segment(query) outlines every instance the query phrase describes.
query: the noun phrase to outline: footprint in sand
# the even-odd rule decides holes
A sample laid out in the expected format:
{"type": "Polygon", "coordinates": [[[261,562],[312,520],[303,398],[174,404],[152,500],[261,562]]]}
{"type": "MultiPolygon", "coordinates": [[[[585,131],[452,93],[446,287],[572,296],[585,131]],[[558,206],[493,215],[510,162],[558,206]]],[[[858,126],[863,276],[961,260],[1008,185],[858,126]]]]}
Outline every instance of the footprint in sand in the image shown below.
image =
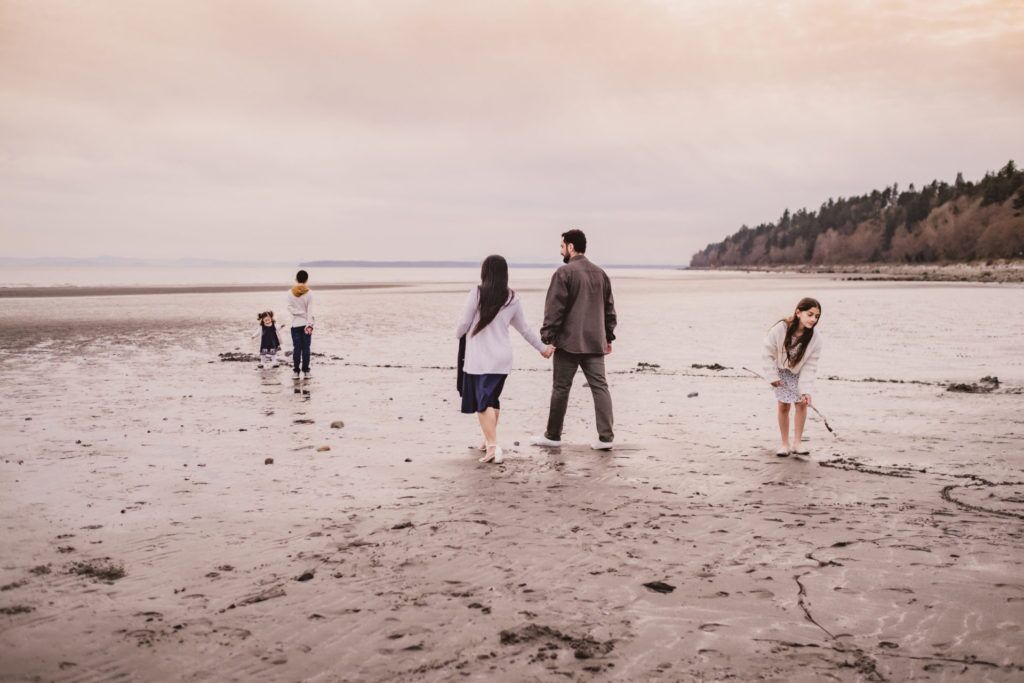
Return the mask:
{"type": "Polygon", "coordinates": [[[718,623],[706,623],[699,626],[699,630],[712,633],[717,631],[722,628],[726,628],[726,625],[718,623]]]}
{"type": "Polygon", "coordinates": [[[147,611],[145,612],[138,612],[133,614],[133,616],[138,617],[144,617],[147,622],[163,619],[163,614],[159,612],[155,611],[147,611]]]}
{"type": "Polygon", "coordinates": [[[146,645],[151,646],[161,636],[166,634],[165,632],[148,629],[136,629],[129,631],[124,631],[125,639],[135,641],[140,646],[146,645]]]}

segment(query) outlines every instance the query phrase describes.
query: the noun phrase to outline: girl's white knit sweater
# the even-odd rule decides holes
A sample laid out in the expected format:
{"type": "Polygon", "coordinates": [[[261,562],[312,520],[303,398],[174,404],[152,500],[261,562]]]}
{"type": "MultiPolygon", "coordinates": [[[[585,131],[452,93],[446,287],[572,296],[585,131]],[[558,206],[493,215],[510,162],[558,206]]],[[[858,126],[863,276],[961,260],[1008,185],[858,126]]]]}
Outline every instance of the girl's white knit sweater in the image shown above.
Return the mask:
{"type": "Polygon", "coordinates": [[[486,374],[510,374],[513,363],[513,353],[509,331],[510,326],[515,328],[529,344],[539,351],[543,351],[546,347],[535,332],[527,325],[520,301],[517,295],[501,309],[493,320],[477,334],[473,336],[472,331],[480,318],[479,307],[480,296],[479,287],[475,287],[468,295],[461,315],[457,324],[455,334],[456,338],[466,335],[466,350],[464,368],[465,373],[477,375],[486,374]]]}
{"type": "Polygon", "coordinates": [[[768,332],[764,341],[762,357],[764,365],[764,375],[771,382],[779,379],[779,369],[786,369],[799,375],[799,393],[813,395],[817,371],[817,367],[823,343],[821,333],[816,330],[801,360],[791,367],[784,344],[787,326],[784,321],[779,321],[768,332]]]}

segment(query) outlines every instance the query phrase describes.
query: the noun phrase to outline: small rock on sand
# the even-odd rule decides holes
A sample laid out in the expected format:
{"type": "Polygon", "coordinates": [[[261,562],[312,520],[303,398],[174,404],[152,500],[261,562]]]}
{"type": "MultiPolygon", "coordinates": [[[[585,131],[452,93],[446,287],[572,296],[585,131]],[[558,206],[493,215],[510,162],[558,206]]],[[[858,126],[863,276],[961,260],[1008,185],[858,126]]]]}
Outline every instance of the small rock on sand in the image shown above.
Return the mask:
{"type": "Polygon", "coordinates": [[[659,581],[654,581],[643,584],[645,587],[654,592],[663,593],[670,593],[674,591],[675,587],[669,584],[659,581]]]}
{"type": "Polygon", "coordinates": [[[326,445],[322,445],[317,448],[317,452],[326,452],[331,450],[330,446],[326,445]]]}
{"type": "Polygon", "coordinates": [[[345,423],[341,420],[337,420],[330,423],[330,427],[333,429],[340,429],[345,427],[345,423]]]}
{"type": "Polygon", "coordinates": [[[266,457],[268,458],[265,458],[264,463],[266,465],[270,465],[274,464],[274,459],[270,457],[266,457]]]}
{"type": "Polygon", "coordinates": [[[693,398],[698,396],[700,394],[697,392],[691,392],[687,394],[687,398],[693,398]]]}

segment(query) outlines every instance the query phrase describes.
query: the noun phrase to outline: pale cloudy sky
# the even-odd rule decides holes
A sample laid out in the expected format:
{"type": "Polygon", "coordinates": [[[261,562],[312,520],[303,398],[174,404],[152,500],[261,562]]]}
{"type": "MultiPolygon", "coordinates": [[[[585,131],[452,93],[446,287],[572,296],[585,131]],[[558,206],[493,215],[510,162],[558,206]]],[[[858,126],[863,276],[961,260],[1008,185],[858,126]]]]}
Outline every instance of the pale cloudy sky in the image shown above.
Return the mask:
{"type": "Polygon", "coordinates": [[[247,259],[477,259],[493,251],[517,260],[551,260],[560,232],[575,225],[589,233],[592,258],[605,263],[686,263],[694,251],[736,230],[803,206],[892,184],[979,176],[1012,158],[1024,164],[1024,3],[1019,0],[922,1],[533,0],[333,0],[0,0],[0,254],[7,256],[115,256],[247,259]]]}

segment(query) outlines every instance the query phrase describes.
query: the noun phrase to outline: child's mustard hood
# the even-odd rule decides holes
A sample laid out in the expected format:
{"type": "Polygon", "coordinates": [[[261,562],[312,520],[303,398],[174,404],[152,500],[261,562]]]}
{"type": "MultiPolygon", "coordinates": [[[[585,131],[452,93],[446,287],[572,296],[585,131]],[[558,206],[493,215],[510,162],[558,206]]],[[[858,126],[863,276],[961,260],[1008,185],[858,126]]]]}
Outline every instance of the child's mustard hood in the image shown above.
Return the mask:
{"type": "Polygon", "coordinates": [[[291,290],[292,295],[296,297],[300,297],[306,293],[310,291],[308,286],[304,284],[296,284],[291,290]]]}

